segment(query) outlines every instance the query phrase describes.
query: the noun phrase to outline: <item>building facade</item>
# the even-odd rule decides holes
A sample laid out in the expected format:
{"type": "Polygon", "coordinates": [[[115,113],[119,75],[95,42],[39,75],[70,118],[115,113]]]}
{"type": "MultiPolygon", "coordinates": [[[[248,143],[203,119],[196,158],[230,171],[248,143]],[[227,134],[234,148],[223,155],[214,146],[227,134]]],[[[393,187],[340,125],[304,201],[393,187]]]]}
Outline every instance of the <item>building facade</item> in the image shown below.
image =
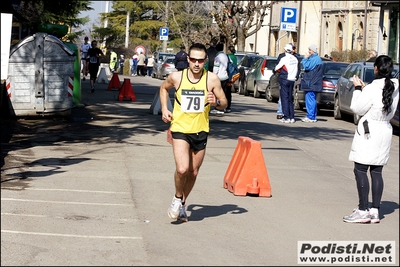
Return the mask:
{"type": "Polygon", "coordinates": [[[399,5],[398,1],[271,1],[272,4],[269,16],[269,23],[263,22],[265,24],[257,34],[246,39],[246,51],[255,51],[261,54],[275,56],[283,52],[284,45],[288,43],[292,43],[296,44],[298,53],[302,54],[306,53],[309,45],[314,44],[318,46],[320,56],[330,55],[332,51],[361,50],[369,50],[374,49],[380,54],[390,55],[395,62],[399,62],[399,5]],[[296,31],[283,31],[280,29],[281,19],[281,11],[283,7],[297,8],[297,14],[296,31]]]}

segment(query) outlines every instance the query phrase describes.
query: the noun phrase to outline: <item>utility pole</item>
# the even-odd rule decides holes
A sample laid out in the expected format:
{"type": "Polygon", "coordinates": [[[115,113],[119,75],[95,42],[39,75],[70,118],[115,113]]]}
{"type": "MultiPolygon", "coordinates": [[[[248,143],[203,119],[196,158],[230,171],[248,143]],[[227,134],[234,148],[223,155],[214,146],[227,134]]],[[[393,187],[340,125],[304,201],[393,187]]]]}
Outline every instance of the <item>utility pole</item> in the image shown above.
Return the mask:
{"type": "MultiPolygon", "coordinates": [[[[165,27],[168,28],[168,13],[169,5],[169,1],[166,1],[165,10],[165,18],[164,16],[165,27]]],[[[167,50],[167,41],[169,40],[163,40],[163,52],[166,52],[167,50]]]]}
{"type": "MultiPolygon", "coordinates": [[[[106,44],[106,39],[104,36],[103,41],[103,42],[101,46],[100,47],[102,50],[105,55],[106,53],[106,48],[105,50],[106,44]]],[[[105,13],[108,13],[109,11],[109,7],[110,3],[109,2],[111,1],[106,1],[105,6],[105,13]]],[[[104,22],[104,28],[107,28],[108,24],[108,18],[106,18],[104,22]]]]}
{"type": "Polygon", "coordinates": [[[125,48],[128,48],[129,38],[129,27],[130,15],[130,11],[127,12],[126,22],[126,26],[125,41],[125,48]]]}

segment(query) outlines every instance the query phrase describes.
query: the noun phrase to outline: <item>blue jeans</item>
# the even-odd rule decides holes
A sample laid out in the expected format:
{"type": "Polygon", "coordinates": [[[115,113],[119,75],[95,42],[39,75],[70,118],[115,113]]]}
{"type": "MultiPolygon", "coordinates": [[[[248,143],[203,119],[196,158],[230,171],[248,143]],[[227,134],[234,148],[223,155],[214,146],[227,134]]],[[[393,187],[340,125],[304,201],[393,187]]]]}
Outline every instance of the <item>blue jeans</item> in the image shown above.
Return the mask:
{"type": "Polygon", "coordinates": [[[152,75],[153,67],[147,67],[147,75],[150,76],[152,75]]]}
{"type": "Polygon", "coordinates": [[[131,74],[136,74],[137,70],[137,64],[133,64],[135,65],[132,65],[131,70],[131,74]]]}

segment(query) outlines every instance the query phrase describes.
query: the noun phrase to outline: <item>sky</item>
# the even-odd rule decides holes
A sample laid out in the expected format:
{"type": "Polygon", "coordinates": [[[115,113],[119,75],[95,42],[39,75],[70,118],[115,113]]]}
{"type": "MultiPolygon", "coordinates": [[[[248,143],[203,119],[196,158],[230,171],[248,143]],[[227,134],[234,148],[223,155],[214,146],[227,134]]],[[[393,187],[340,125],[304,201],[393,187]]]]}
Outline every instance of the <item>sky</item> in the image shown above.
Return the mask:
{"type": "MultiPolygon", "coordinates": [[[[91,3],[89,6],[93,8],[94,10],[87,11],[83,12],[80,13],[80,17],[84,17],[89,16],[90,20],[91,21],[82,28],[88,33],[90,28],[93,23],[98,24],[100,23],[99,17],[99,13],[101,13],[105,12],[106,3],[107,1],[91,1],[91,3]]],[[[111,7],[111,1],[108,1],[109,2],[111,7]]]]}

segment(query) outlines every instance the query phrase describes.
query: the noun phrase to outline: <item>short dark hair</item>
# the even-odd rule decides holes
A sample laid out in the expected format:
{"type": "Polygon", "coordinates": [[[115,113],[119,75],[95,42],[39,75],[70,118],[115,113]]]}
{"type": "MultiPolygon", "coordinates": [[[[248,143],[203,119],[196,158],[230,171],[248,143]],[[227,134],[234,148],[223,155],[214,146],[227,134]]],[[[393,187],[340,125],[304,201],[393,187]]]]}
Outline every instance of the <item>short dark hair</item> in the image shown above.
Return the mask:
{"type": "Polygon", "coordinates": [[[192,50],[204,51],[205,53],[206,54],[207,54],[207,50],[204,44],[199,43],[195,43],[191,45],[189,49],[189,54],[188,52],[189,56],[192,50]]]}
{"type": "Polygon", "coordinates": [[[234,45],[233,47],[232,45],[227,48],[233,53],[237,52],[236,51],[234,47],[234,45]]]}
{"type": "Polygon", "coordinates": [[[224,45],[223,43],[219,43],[216,45],[216,49],[219,53],[219,51],[223,51],[224,45]]]}

